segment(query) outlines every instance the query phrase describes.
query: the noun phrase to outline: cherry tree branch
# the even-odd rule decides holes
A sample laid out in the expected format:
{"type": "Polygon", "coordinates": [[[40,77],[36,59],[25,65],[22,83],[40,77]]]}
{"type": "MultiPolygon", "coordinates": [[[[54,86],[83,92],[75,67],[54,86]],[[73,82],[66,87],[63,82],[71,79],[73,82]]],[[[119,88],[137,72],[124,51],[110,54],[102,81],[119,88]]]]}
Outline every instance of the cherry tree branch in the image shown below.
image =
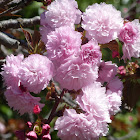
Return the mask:
{"type": "Polygon", "coordinates": [[[10,37],[5,34],[1,32],[0,33],[0,44],[1,44],[8,47],[17,49],[20,43],[18,40],[10,38],[10,37]]]}
{"type": "MultiPolygon", "coordinates": [[[[28,19],[25,18],[25,19],[20,18],[16,19],[5,20],[0,22],[0,31],[4,31],[5,30],[10,28],[15,29],[20,28],[20,24],[23,28],[30,27],[31,27],[35,25],[39,25],[40,23],[40,18],[41,17],[38,16],[28,19]]],[[[27,47],[27,46],[23,41],[11,38],[3,33],[1,32],[0,33],[0,43],[3,44],[3,45],[11,48],[11,47],[16,48],[18,48],[19,45],[27,47]]]]}
{"type": "Polygon", "coordinates": [[[21,19],[23,18],[13,19],[5,20],[0,22],[0,31],[3,31],[10,28],[15,29],[20,28],[20,24],[23,28],[30,27],[31,27],[35,25],[39,25],[40,23],[40,16],[35,16],[35,17],[27,19],[28,18],[21,19]]]}
{"type": "Polygon", "coordinates": [[[2,32],[0,32],[0,44],[1,44],[9,48],[13,48],[16,49],[20,46],[19,45],[24,47],[25,48],[29,47],[28,46],[27,44],[24,40],[16,39],[12,38],[2,32]]]}

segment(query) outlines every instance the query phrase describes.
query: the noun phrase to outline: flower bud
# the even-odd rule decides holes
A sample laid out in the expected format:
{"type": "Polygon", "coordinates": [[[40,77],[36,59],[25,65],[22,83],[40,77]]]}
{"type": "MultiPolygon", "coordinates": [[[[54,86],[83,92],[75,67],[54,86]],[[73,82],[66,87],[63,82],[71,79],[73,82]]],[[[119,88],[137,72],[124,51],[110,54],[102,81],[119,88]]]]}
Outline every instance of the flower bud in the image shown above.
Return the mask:
{"type": "Polygon", "coordinates": [[[46,134],[48,135],[44,135],[42,138],[42,140],[51,140],[51,138],[50,134],[46,134]]]}
{"type": "Polygon", "coordinates": [[[42,134],[45,135],[49,134],[50,128],[51,127],[47,124],[45,124],[44,126],[43,124],[42,130],[42,134]]]}
{"type": "Polygon", "coordinates": [[[27,133],[27,135],[26,135],[29,140],[37,140],[37,134],[33,131],[29,131],[31,132],[27,133]]]}
{"type": "Polygon", "coordinates": [[[113,51],[112,54],[112,58],[115,58],[119,56],[119,52],[117,51],[113,51]]]}
{"type": "Polygon", "coordinates": [[[124,66],[119,66],[118,69],[119,71],[117,72],[121,75],[125,75],[126,74],[126,70],[124,66]]]}
{"type": "Polygon", "coordinates": [[[33,110],[34,114],[39,114],[40,112],[40,107],[37,105],[35,105],[33,110]]]}
{"type": "Polygon", "coordinates": [[[26,123],[29,128],[33,127],[32,126],[32,123],[29,121],[26,123]]]}

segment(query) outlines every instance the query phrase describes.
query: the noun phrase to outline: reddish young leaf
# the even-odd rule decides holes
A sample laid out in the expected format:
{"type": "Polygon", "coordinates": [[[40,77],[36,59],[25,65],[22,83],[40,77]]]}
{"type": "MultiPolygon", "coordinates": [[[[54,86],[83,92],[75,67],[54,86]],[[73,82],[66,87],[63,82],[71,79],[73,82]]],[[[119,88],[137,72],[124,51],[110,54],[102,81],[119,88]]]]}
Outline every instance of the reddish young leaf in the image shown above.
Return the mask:
{"type": "Polygon", "coordinates": [[[32,37],[32,47],[35,47],[37,44],[38,46],[38,44],[40,40],[40,35],[39,30],[38,32],[35,28],[34,33],[32,37]]]}
{"type": "Polygon", "coordinates": [[[135,106],[137,102],[140,98],[140,84],[139,83],[135,81],[135,82],[129,79],[126,79],[125,83],[124,81],[123,96],[123,104],[125,104],[131,109],[135,106]]]}
{"type": "Polygon", "coordinates": [[[32,47],[32,36],[29,32],[25,30],[21,27],[23,32],[26,39],[30,46],[31,45],[32,47]]]}
{"type": "Polygon", "coordinates": [[[21,27],[21,28],[23,32],[29,47],[29,53],[31,53],[32,54],[34,50],[34,47],[32,46],[33,42],[32,36],[29,32],[25,30],[21,27]]]}
{"type": "Polygon", "coordinates": [[[113,52],[114,52],[118,53],[118,55],[116,56],[121,57],[119,55],[119,46],[118,42],[115,40],[111,41],[109,43],[105,44],[101,44],[101,48],[108,48],[113,52]]]}

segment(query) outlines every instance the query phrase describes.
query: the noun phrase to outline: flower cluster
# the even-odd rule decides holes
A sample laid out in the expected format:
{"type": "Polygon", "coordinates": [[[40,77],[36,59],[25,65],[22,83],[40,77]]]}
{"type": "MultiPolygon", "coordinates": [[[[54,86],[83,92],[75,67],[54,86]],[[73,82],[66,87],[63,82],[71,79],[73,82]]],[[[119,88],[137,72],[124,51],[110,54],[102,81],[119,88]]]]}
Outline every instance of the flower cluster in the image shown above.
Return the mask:
{"type": "Polygon", "coordinates": [[[124,20],[121,16],[121,12],[117,10],[112,6],[104,3],[98,4],[94,4],[88,7],[84,13],[82,14],[78,11],[76,1],[72,0],[56,0],[48,7],[48,11],[45,11],[41,16],[41,25],[40,32],[43,40],[46,46],[47,52],[47,56],[53,63],[55,67],[56,73],[53,79],[60,84],[61,89],[75,90],[76,91],[81,90],[80,94],[77,95],[76,101],[79,106],[83,111],[79,115],[75,110],[71,109],[66,109],[63,116],[58,118],[55,125],[55,129],[58,130],[58,135],[62,140],[69,139],[84,140],[89,139],[97,139],[101,136],[105,136],[108,131],[108,123],[111,123],[110,116],[116,114],[119,110],[120,105],[121,107],[121,97],[122,93],[123,85],[117,76],[117,66],[110,61],[106,62],[102,61],[102,54],[100,48],[100,44],[108,43],[113,40],[118,38],[123,27],[124,20]],[[84,34],[74,30],[73,25],[79,23],[80,16],[82,18],[81,23],[82,28],[86,31],[86,36],[88,41],[85,44],[82,39],[84,34]],[[66,11],[66,3],[75,8],[68,14],[66,13],[69,12],[69,7],[66,11]],[[65,14],[66,19],[62,18],[65,14]],[[99,12],[101,16],[99,18],[99,12]],[[55,12],[57,9],[57,13],[55,12]],[[42,30],[44,27],[44,31],[42,30]]]}
{"type": "MultiPolygon", "coordinates": [[[[93,140],[91,139],[98,140],[99,137],[107,135],[108,131],[108,123],[111,123],[110,115],[114,115],[120,110],[123,85],[122,81],[117,76],[118,66],[110,61],[106,61],[102,60],[102,54],[100,46],[116,39],[124,43],[122,48],[123,54],[122,60],[131,59],[131,57],[140,57],[140,51],[139,41],[140,35],[140,25],[137,19],[131,22],[126,22],[121,16],[121,12],[115,9],[112,5],[104,3],[88,6],[84,13],[80,12],[76,0],[55,0],[48,6],[47,10],[41,14],[41,25],[40,30],[41,38],[45,45],[47,51],[45,56],[37,54],[32,54],[25,58],[21,55],[15,56],[11,55],[6,58],[6,65],[4,63],[2,75],[7,89],[5,93],[6,99],[10,107],[13,107],[14,110],[18,110],[20,114],[29,113],[34,111],[37,115],[41,111],[34,107],[37,107],[41,109],[44,105],[39,102],[41,97],[33,97],[30,92],[37,94],[46,88],[52,78],[54,81],[59,83],[61,90],[66,89],[69,91],[74,91],[75,95],[75,100],[82,112],[75,111],[74,109],[65,109],[64,114],[56,120],[55,126],[55,130],[58,130],[58,136],[63,140],[93,140]],[[81,25],[82,31],[75,29],[75,24],[81,25]]],[[[49,133],[44,133],[45,127],[44,125],[42,131],[44,139],[47,139],[49,133]]],[[[33,130],[27,136],[29,138],[33,136],[37,138],[33,130]]],[[[114,51],[113,57],[120,55],[114,51]]]]}
{"type": "Polygon", "coordinates": [[[45,56],[44,56],[37,54],[33,54],[28,57],[24,59],[24,56],[22,55],[15,56],[13,55],[7,56],[6,60],[6,64],[3,65],[3,72],[1,73],[3,77],[5,84],[7,87],[5,94],[6,99],[10,107],[11,107],[15,110],[18,110],[20,114],[29,113],[33,112],[33,109],[35,105],[39,105],[40,109],[41,108],[45,105],[38,102],[41,100],[40,97],[34,97],[29,93],[31,92],[38,93],[45,88],[46,88],[49,82],[53,76],[54,72],[54,67],[52,62],[45,56]]]}
{"type": "Polygon", "coordinates": [[[36,139],[41,138],[41,140],[51,140],[51,137],[49,133],[50,131],[50,126],[47,124],[40,124],[40,123],[39,121],[34,124],[29,121],[26,123],[28,131],[25,135],[25,132],[21,130],[15,132],[15,134],[19,140],[26,140],[24,139],[29,140],[38,140],[36,139]]]}

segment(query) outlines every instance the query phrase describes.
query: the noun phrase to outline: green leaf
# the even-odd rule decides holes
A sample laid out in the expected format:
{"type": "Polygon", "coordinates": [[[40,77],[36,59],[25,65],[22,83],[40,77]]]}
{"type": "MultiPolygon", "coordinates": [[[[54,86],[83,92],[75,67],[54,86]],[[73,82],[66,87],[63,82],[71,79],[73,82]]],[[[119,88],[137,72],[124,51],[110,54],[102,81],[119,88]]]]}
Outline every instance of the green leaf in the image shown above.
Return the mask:
{"type": "Polygon", "coordinates": [[[11,109],[5,105],[1,105],[0,110],[0,112],[3,112],[1,113],[5,115],[9,118],[12,117],[13,114],[11,109]]]}

